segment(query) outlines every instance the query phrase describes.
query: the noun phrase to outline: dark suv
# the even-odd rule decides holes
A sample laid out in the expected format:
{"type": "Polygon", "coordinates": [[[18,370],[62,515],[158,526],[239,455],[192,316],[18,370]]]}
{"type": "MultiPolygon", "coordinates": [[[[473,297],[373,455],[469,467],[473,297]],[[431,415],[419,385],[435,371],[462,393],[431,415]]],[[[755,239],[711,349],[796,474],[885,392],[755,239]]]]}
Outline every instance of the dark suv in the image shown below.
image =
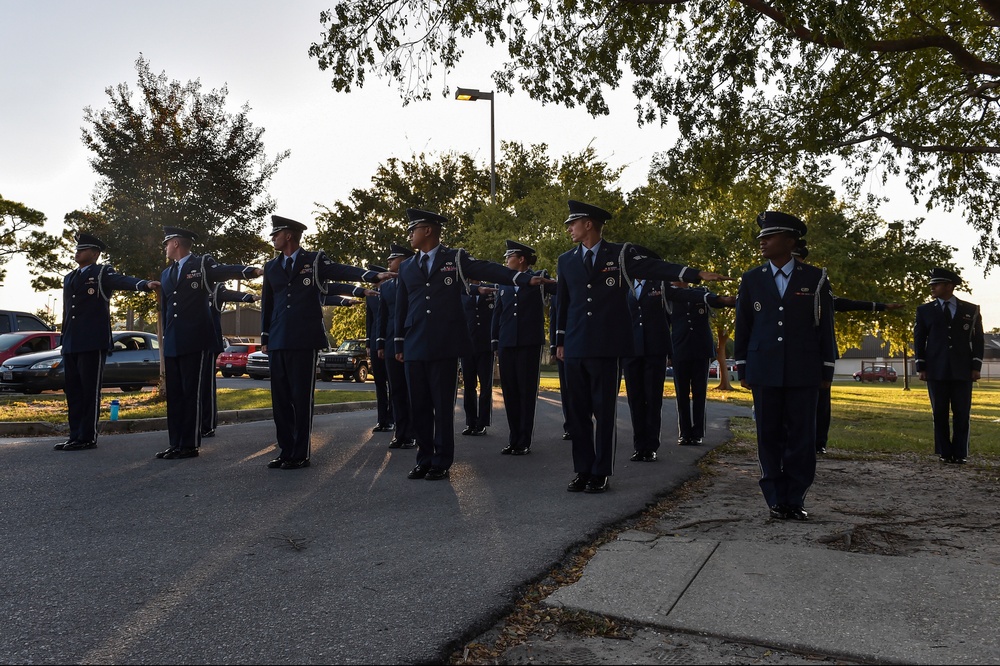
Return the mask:
{"type": "Polygon", "coordinates": [[[26,331],[53,331],[55,328],[48,325],[36,316],[30,313],[18,311],[4,310],[0,310],[0,334],[13,332],[26,331]]]}
{"type": "Polygon", "coordinates": [[[320,378],[324,381],[331,381],[335,375],[341,375],[345,381],[353,378],[358,383],[365,382],[370,371],[370,360],[366,351],[365,340],[361,339],[343,341],[335,350],[320,353],[318,368],[320,372],[320,378]]]}

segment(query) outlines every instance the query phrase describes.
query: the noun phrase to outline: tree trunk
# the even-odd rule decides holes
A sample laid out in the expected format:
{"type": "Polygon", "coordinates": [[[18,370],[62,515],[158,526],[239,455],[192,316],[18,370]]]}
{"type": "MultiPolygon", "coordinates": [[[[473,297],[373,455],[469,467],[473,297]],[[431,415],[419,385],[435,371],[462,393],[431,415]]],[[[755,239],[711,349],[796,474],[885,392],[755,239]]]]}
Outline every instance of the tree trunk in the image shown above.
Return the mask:
{"type": "Polygon", "coordinates": [[[719,383],[717,387],[718,390],[727,391],[734,390],[730,381],[728,365],[726,362],[726,349],[729,338],[729,331],[724,327],[720,326],[717,330],[717,341],[716,356],[719,366],[719,383]]]}

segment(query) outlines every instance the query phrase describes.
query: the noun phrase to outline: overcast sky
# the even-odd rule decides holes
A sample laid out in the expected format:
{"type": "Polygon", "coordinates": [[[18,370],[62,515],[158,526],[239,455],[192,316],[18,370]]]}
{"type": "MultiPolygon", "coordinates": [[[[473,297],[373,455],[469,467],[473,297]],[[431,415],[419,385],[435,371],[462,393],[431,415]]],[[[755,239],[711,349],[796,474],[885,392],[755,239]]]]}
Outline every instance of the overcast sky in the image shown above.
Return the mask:
{"type": "MultiPolygon", "coordinates": [[[[142,54],[155,72],[165,71],[171,80],[200,79],[205,90],[228,85],[230,109],[249,103],[252,123],[263,128],[268,156],[289,148],[291,155],[280,167],[268,190],[277,203],[276,213],[314,225],[315,202],[329,205],[358,187],[368,187],[375,168],[392,156],[406,159],[418,152],[470,151],[489,165],[489,102],[462,103],[436,94],[434,100],[403,106],[392,84],[370,77],[364,89],[338,95],[306,51],[320,36],[319,12],[332,6],[331,0],[277,3],[260,0],[175,0],[171,2],[86,0],[33,1],[0,0],[0,88],[5,96],[0,108],[0,195],[45,213],[50,233],[59,233],[65,213],[88,207],[96,179],[81,140],[84,107],[106,107],[105,88],[125,81],[134,89],[136,59],[142,54]]],[[[670,133],[659,127],[638,128],[628,86],[612,99],[612,115],[594,120],[585,111],[531,102],[523,92],[495,101],[497,148],[502,140],[549,144],[551,157],[578,152],[590,143],[611,166],[626,166],[620,184],[626,191],[644,183],[651,156],[672,144],[670,133]]],[[[982,305],[987,329],[1000,325],[1000,275],[982,279],[983,270],[972,261],[970,248],[977,240],[958,216],[929,215],[899,189],[882,215],[889,220],[927,215],[924,235],[960,247],[955,259],[974,292],[970,299],[982,305]]],[[[13,260],[0,290],[0,308],[32,311],[49,306],[61,313],[60,293],[33,293],[23,261],[13,260]]],[[[505,54],[482,51],[467,59],[445,80],[443,72],[436,73],[434,90],[448,85],[493,90],[489,76],[505,54]]]]}

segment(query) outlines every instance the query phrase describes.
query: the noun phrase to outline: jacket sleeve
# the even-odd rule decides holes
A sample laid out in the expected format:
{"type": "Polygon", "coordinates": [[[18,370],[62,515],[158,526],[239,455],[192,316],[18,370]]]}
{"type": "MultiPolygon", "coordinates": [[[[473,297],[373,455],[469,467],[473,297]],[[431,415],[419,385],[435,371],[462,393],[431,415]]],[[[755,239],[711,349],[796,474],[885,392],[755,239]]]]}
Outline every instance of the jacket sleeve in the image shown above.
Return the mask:
{"type": "Polygon", "coordinates": [[[874,312],[884,311],[887,308],[885,303],[855,300],[833,296],[833,308],[835,312],[861,311],[874,312]]]}
{"type": "Polygon", "coordinates": [[[272,317],[274,304],[274,296],[270,281],[269,282],[267,269],[271,262],[265,266],[265,272],[263,276],[261,299],[261,342],[262,346],[266,346],[268,342],[269,329],[272,317]]]}
{"type": "Polygon", "coordinates": [[[395,345],[395,349],[397,354],[403,351],[403,345],[405,338],[405,329],[407,313],[409,308],[409,301],[408,292],[404,281],[401,276],[396,281],[396,298],[394,315],[395,325],[395,330],[393,334],[395,345]]]}
{"type": "Polygon", "coordinates": [[[113,267],[109,265],[103,265],[101,269],[101,281],[102,291],[109,297],[112,291],[118,290],[125,291],[151,291],[148,286],[149,281],[143,279],[127,276],[117,273],[113,267]]]}
{"type": "Polygon", "coordinates": [[[746,295],[747,279],[745,275],[742,280],[737,294],[734,341],[734,354],[739,380],[746,379],[746,360],[749,341],[753,327],[753,313],[748,311],[749,301],[746,295]]]}
{"type": "Polygon", "coordinates": [[[387,331],[388,321],[388,305],[385,298],[379,298],[379,306],[378,315],[376,319],[376,350],[384,350],[387,333],[391,335],[393,333],[387,331]]]}
{"type": "Polygon", "coordinates": [[[637,277],[649,280],[660,280],[668,282],[680,281],[690,283],[697,283],[701,281],[698,269],[679,264],[671,263],[640,254],[634,246],[629,245],[624,248],[621,259],[622,268],[629,281],[637,277]]]}
{"type": "Polygon", "coordinates": [[[979,306],[975,306],[975,319],[970,339],[970,343],[972,354],[972,371],[981,372],[985,347],[985,339],[981,313],[979,306]]]}
{"type": "Polygon", "coordinates": [[[205,270],[206,274],[205,278],[210,283],[224,282],[230,280],[240,280],[253,279],[256,267],[240,265],[226,265],[218,263],[212,256],[206,255],[204,259],[205,270]]]}
{"type": "Polygon", "coordinates": [[[926,370],[926,352],[929,329],[924,319],[924,307],[917,307],[914,328],[914,369],[918,373],[926,370]]]}
{"type": "Polygon", "coordinates": [[[823,355],[823,382],[829,382],[833,381],[838,350],[836,340],[834,326],[833,294],[828,280],[826,280],[821,291],[820,302],[820,333],[821,351],[823,355]]]}

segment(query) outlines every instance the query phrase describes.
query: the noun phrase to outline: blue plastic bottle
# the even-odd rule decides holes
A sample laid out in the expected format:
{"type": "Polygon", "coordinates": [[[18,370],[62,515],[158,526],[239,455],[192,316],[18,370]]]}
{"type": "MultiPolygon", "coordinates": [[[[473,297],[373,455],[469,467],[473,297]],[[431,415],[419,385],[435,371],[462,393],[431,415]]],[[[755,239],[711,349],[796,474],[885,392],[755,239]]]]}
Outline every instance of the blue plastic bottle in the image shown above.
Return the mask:
{"type": "Polygon", "coordinates": [[[110,421],[117,421],[119,416],[119,400],[113,399],[110,406],[110,421]]]}

